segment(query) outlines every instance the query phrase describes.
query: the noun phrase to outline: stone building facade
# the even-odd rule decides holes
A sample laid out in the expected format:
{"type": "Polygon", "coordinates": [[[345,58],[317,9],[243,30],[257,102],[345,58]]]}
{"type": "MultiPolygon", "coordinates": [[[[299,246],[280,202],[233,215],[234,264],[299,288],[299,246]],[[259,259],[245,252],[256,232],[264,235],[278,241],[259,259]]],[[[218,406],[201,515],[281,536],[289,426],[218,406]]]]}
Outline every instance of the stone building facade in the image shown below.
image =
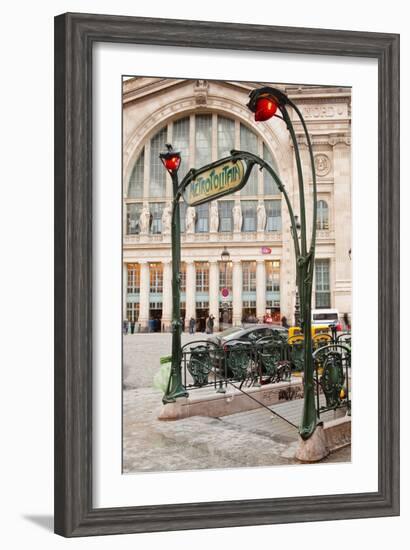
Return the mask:
{"type": "MultiPolygon", "coordinates": [[[[272,164],[286,187],[296,213],[298,213],[298,184],[293,149],[284,123],[277,118],[257,124],[246,106],[249,92],[261,83],[254,83],[148,78],[130,78],[123,82],[123,318],[134,322],[138,330],[169,330],[172,317],[170,213],[172,196],[171,181],[158,157],[168,142],[181,152],[180,180],[191,167],[197,168],[228,155],[232,148],[252,151],[272,164]]],[[[216,331],[222,325],[239,324],[246,319],[262,319],[268,309],[276,321],[285,316],[293,324],[295,305],[295,265],[287,206],[269,174],[254,168],[248,184],[240,191],[194,209],[181,203],[182,258],[181,275],[182,279],[181,310],[186,323],[194,316],[201,331],[207,314],[214,314],[216,331]]],[[[313,308],[337,308],[341,316],[345,313],[351,314],[351,241],[350,112],[351,96],[349,88],[287,85],[276,85],[291,97],[303,113],[312,139],[318,186],[318,212],[316,262],[313,301],[313,308]]],[[[301,125],[294,117],[303,163],[307,196],[307,219],[311,221],[312,201],[312,184],[306,142],[301,125]]]]}

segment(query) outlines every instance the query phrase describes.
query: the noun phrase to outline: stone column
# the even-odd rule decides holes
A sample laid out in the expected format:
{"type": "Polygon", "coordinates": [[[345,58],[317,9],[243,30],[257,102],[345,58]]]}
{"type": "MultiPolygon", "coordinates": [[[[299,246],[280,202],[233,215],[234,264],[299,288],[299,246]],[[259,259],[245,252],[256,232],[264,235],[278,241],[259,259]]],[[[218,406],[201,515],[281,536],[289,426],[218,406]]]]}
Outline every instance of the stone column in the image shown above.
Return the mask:
{"type": "Polygon", "coordinates": [[[162,316],[161,322],[162,326],[162,330],[165,332],[169,332],[171,330],[172,312],[172,263],[170,260],[163,262],[163,293],[162,316]]]}
{"type": "Polygon", "coordinates": [[[138,322],[140,331],[145,333],[148,329],[149,313],[149,305],[150,283],[149,264],[146,260],[140,263],[140,305],[138,322]]]}
{"type": "Polygon", "coordinates": [[[265,260],[259,259],[256,263],[256,316],[261,322],[266,311],[266,269],[265,260]]]}
{"type": "Polygon", "coordinates": [[[331,305],[339,310],[339,314],[347,313],[351,314],[351,263],[348,252],[351,247],[351,212],[350,167],[350,146],[346,138],[342,139],[337,139],[333,146],[333,154],[334,192],[333,199],[335,207],[334,212],[335,250],[335,261],[330,263],[330,268],[334,267],[335,272],[330,274],[330,279],[335,281],[334,292],[331,305]]]}
{"type": "Polygon", "coordinates": [[[123,265],[123,285],[122,289],[123,309],[122,318],[124,321],[127,317],[127,299],[128,277],[128,264],[124,262],[123,265]]]}
{"type": "Polygon", "coordinates": [[[242,266],[240,260],[235,260],[237,261],[233,261],[232,279],[233,301],[233,317],[232,321],[234,326],[240,325],[242,321],[242,266]]]}
{"type": "Polygon", "coordinates": [[[214,331],[219,331],[219,266],[217,260],[210,260],[209,263],[209,314],[214,316],[214,331]]]}
{"type": "Polygon", "coordinates": [[[196,298],[195,294],[196,288],[196,276],[195,265],[194,261],[190,260],[185,260],[186,268],[186,313],[185,326],[188,327],[190,318],[196,316],[196,298]]]}

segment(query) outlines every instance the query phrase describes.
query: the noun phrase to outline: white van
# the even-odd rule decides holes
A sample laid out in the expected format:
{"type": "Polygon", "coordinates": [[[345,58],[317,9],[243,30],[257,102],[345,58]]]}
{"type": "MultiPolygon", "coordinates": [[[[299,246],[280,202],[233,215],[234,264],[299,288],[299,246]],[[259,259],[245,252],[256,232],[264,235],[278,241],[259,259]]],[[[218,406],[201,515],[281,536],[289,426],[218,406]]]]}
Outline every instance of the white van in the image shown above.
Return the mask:
{"type": "Polygon", "coordinates": [[[334,324],[338,325],[337,331],[341,331],[341,325],[339,319],[339,313],[337,309],[313,309],[312,312],[312,325],[329,325],[334,324]]]}

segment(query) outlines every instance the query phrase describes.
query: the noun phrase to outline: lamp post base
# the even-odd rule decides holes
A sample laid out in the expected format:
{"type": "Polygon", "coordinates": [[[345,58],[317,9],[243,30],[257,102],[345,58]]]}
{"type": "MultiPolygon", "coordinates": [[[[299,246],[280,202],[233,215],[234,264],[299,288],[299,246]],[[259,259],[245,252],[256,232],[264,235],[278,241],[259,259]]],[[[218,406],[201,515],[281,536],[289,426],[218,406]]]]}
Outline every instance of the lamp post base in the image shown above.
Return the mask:
{"type": "Polygon", "coordinates": [[[303,463],[310,463],[317,462],[326,457],[330,452],[323,426],[322,424],[318,424],[313,433],[309,438],[305,440],[299,437],[299,444],[295,456],[296,459],[303,463]]]}

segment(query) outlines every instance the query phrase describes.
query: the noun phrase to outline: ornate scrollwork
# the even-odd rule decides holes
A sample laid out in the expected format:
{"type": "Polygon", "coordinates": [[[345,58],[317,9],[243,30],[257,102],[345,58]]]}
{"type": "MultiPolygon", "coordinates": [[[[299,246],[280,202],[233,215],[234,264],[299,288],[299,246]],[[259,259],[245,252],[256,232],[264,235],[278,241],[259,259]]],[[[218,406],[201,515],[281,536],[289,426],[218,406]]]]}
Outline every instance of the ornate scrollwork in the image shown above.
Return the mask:
{"type": "Polygon", "coordinates": [[[210,357],[209,350],[206,346],[199,346],[191,350],[191,353],[187,368],[193,379],[194,386],[202,387],[208,383],[208,376],[212,369],[212,365],[210,357]]]}
{"type": "Polygon", "coordinates": [[[344,387],[345,378],[343,366],[342,354],[338,351],[329,351],[324,357],[322,365],[323,369],[322,375],[320,379],[320,384],[326,397],[326,406],[329,408],[335,408],[340,406],[342,398],[341,397],[341,393],[344,387]]]}

